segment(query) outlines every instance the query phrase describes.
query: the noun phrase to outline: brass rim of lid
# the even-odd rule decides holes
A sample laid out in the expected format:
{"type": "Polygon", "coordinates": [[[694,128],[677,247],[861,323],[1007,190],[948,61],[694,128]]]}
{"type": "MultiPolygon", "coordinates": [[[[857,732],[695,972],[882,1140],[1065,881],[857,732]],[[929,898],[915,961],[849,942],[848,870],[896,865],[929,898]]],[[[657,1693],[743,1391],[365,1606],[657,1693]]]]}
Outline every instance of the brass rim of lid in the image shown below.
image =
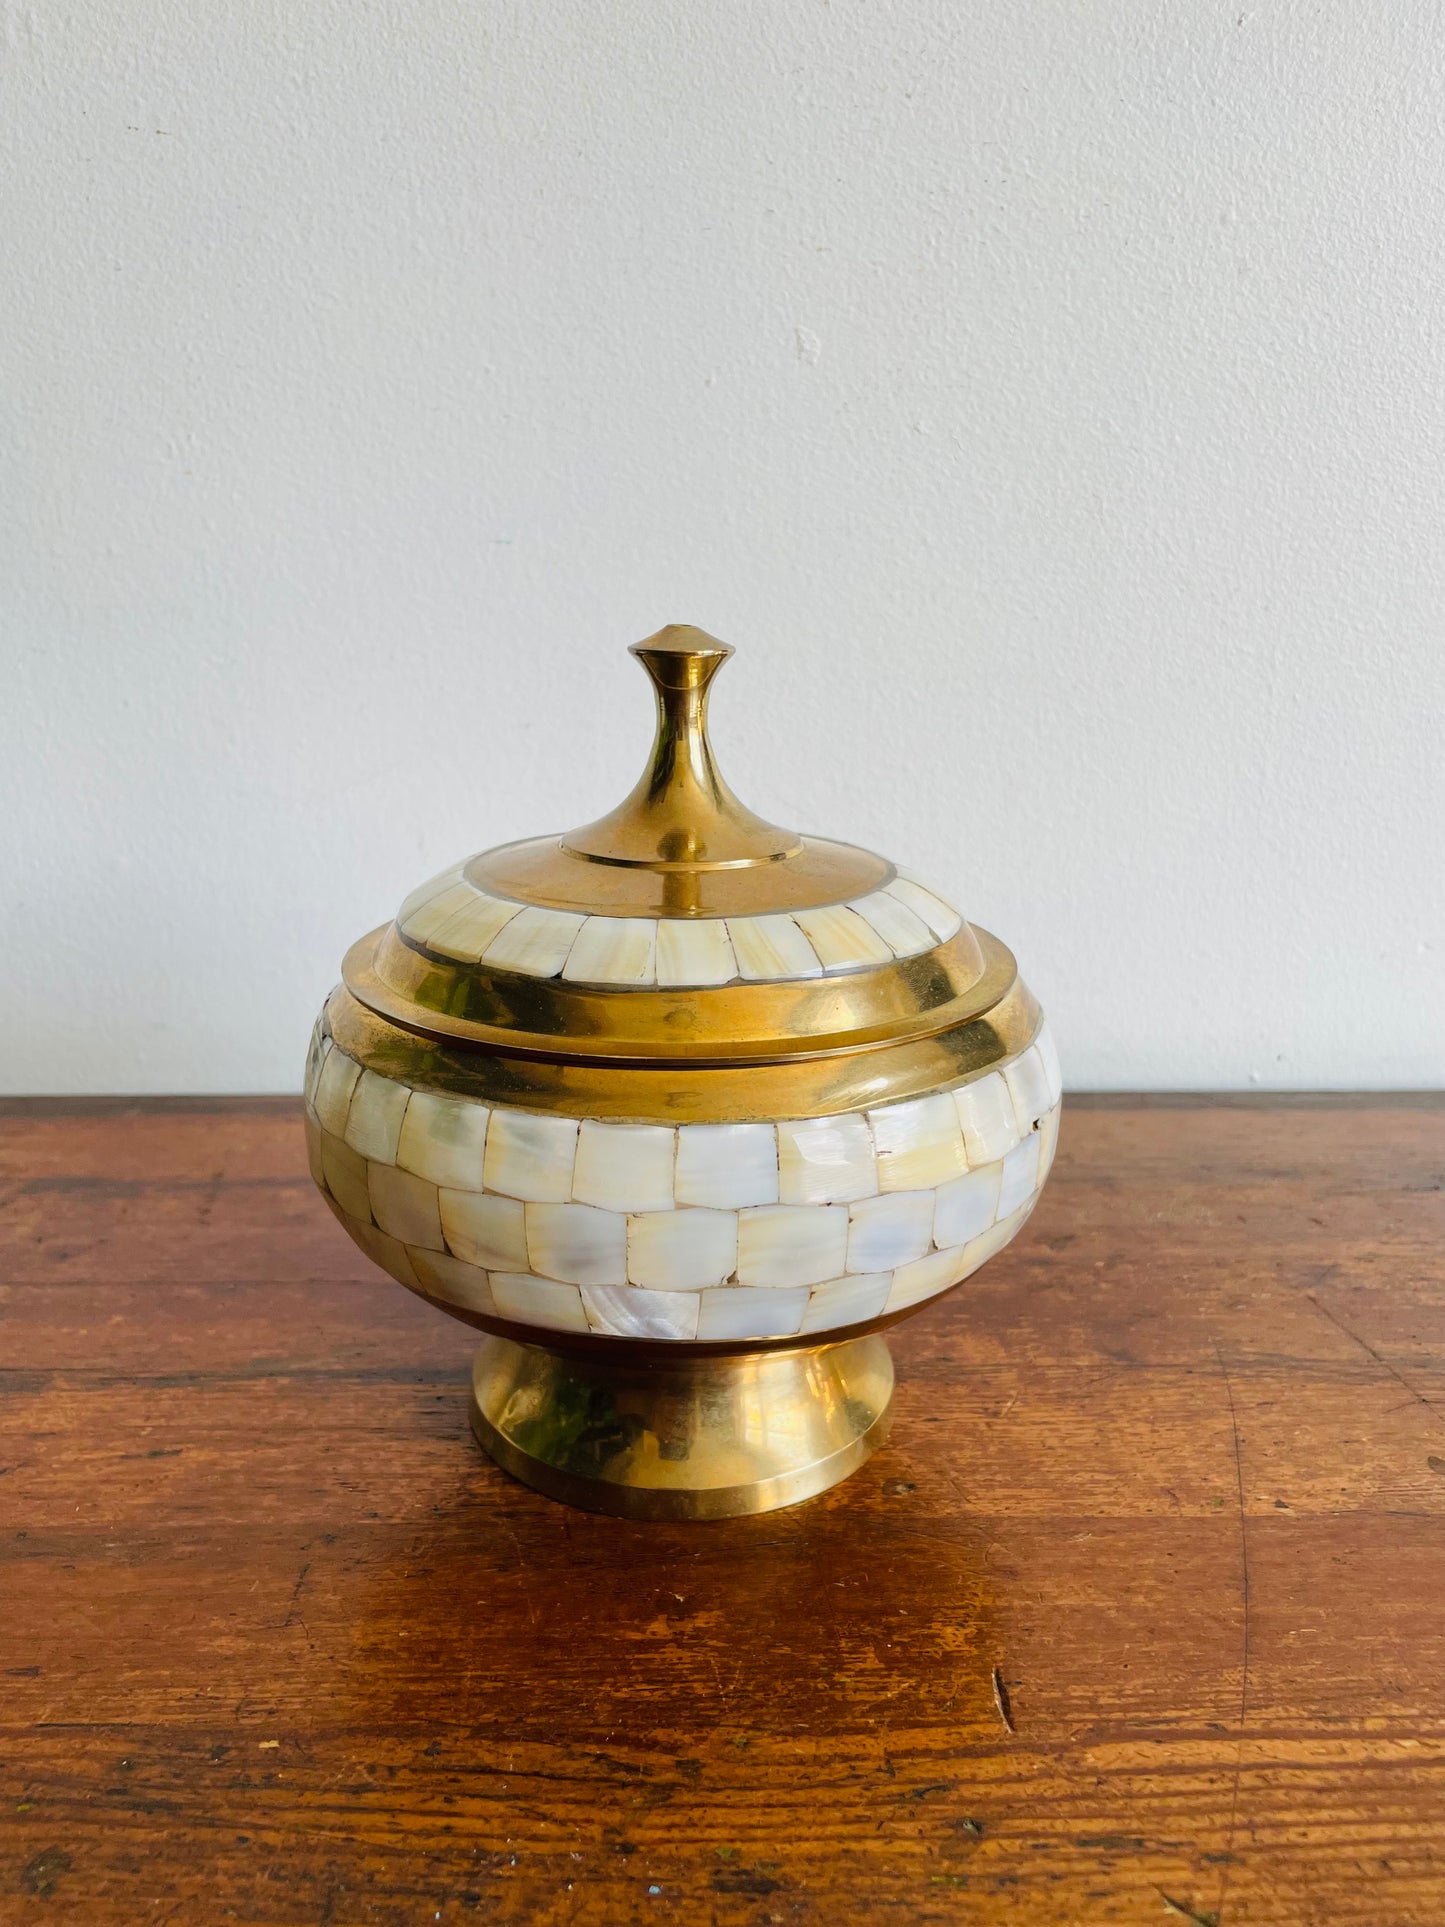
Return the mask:
{"type": "MultiPolygon", "coordinates": [[[[789,1057],[815,1057],[935,1034],[977,1018],[1003,999],[1016,981],[1015,962],[1003,943],[966,923],[945,943],[888,964],[812,977],[694,988],[598,987],[439,957],[403,935],[394,922],[361,938],[345,956],[343,981],[357,1001],[387,1020],[429,1038],[515,1056],[619,1064],[772,1062],[789,1057]]],[[[647,768],[627,799],[605,817],[571,832],[503,846],[470,859],[463,873],[478,889],[546,908],[610,917],[699,918],[754,916],[844,903],[880,889],[897,874],[884,859],[854,846],[796,835],[758,817],[740,802],[718,772],[707,730],[708,691],[730,648],[695,628],[673,624],[632,649],[652,679],[657,721],[647,768]]]]}

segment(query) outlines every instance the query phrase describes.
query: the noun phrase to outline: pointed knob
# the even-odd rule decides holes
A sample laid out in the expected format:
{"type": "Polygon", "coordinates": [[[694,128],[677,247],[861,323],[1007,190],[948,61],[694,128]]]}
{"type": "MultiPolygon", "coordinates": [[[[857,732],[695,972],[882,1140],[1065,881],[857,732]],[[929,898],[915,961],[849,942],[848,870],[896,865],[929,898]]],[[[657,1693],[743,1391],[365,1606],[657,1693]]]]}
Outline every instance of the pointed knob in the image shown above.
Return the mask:
{"type": "Polygon", "coordinates": [[[742,805],[717,771],[707,733],[707,697],[712,680],[733,649],[689,625],[669,625],[631,649],[652,680],[657,706],[656,733],[647,769],[629,796],[610,814],[562,838],[565,851],[596,861],[667,871],[743,867],[784,859],[802,848],[799,837],[759,818],[742,805]]]}

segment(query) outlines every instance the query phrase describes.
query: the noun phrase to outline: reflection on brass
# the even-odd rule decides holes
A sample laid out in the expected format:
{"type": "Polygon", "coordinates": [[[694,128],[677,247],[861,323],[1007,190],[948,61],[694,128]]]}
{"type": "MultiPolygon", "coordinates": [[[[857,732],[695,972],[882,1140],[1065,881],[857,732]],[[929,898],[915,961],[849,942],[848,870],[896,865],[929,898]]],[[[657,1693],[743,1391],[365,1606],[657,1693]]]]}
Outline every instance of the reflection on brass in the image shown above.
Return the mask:
{"type": "Polygon", "coordinates": [[[620,1349],[615,1361],[490,1335],[476,1354],[471,1409],[472,1426],[482,1444],[510,1473],[550,1496],[583,1508],[643,1519],[711,1519],[768,1511],[820,1493],[857,1468],[885,1438],[893,1385],[892,1361],[879,1335],[727,1357],[680,1355],[643,1363],[620,1349]]]}
{"type": "Polygon", "coordinates": [[[923,954],[844,976],[786,982],[731,983],[711,990],[613,989],[538,978],[430,957],[406,942],[394,925],[373,932],[353,946],[343,964],[343,980],[356,999],[395,1021],[494,1050],[596,1058],[618,1063],[663,1060],[764,1062],[781,1057],[822,1054],[935,1033],[955,1027],[1001,1002],[1018,979],[1014,957],[994,936],[966,924],[952,940],[923,954]]]}

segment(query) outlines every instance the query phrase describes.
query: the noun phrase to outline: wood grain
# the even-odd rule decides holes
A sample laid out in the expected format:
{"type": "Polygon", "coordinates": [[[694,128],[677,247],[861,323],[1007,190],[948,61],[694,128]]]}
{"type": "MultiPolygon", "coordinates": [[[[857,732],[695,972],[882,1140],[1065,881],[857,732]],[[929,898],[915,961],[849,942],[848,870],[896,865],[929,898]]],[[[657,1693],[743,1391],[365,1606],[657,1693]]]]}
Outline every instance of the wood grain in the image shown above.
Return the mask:
{"type": "Polygon", "coordinates": [[[700,1527],[637,1526],[569,1512],[506,1480],[471,1444],[464,1407],[470,1336],[371,1271],[312,1194],[291,1103],[7,1104],[0,1111],[0,1912],[3,1922],[538,1923],[1218,1923],[1218,1927],[1437,1927],[1445,1917],[1445,1111],[1439,1098],[1195,1100],[1072,1100],[1050,1189],[1025,1234],[963,1289],[894,1335],[900,1381],[893,1443],[845,1486],[789,1513],[700,1527]]]}

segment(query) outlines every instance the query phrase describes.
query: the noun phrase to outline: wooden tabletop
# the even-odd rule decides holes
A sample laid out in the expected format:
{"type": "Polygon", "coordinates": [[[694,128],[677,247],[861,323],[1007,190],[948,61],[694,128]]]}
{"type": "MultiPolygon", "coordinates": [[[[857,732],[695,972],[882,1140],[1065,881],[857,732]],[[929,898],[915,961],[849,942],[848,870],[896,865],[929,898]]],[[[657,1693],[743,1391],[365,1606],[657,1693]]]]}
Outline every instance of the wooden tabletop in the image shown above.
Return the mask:
{"type": "Polygon", "coordinates": [[[0,1913],[3,1923],[656,1923],[1218,1923],[1220,1927],[1440,1927],[1445,1890],[1445,1105],[1434,1098],[1070,1101],[1052,1183],[1026,1233],[972,1281],[893,1335],[899,1378],[892,1443],[846,1484],[790,1512],[705,1526],[636,1525],[571,1512],[509,1481],[471,1442],[465,1406],[470,1334],[369,1269],[312,1192],[292,1102],[11,1104],[0,1109],[0,1913]]]}

